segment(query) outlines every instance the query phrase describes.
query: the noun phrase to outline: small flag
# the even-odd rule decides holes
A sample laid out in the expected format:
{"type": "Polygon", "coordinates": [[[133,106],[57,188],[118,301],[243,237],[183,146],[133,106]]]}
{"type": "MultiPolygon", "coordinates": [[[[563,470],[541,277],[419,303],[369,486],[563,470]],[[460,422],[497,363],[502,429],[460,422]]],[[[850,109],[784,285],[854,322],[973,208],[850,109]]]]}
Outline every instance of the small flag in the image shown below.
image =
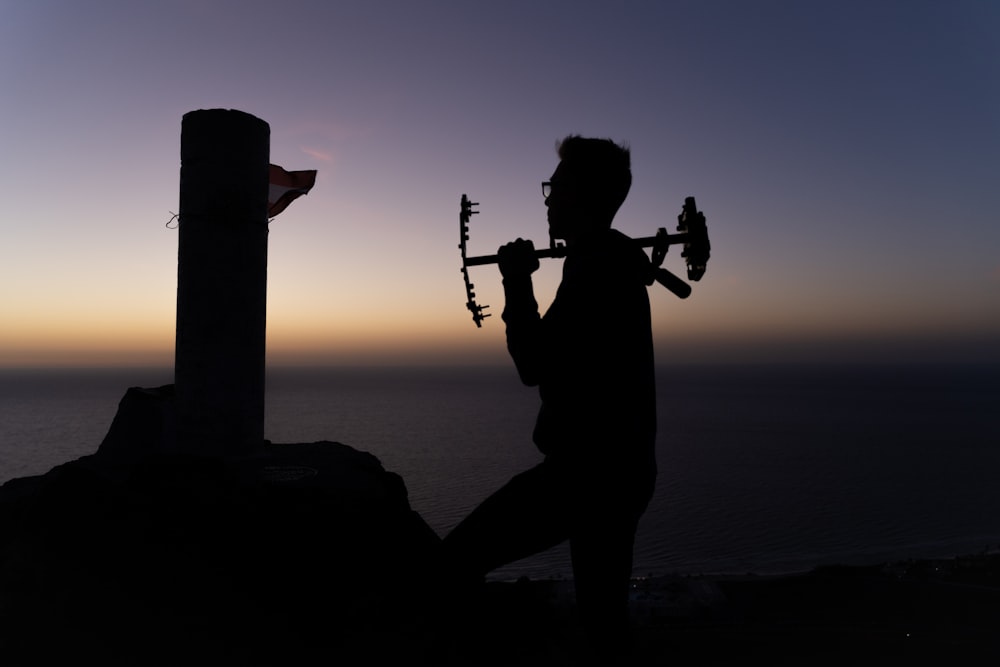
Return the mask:
{"type": "Polygon", "coordinates": [[[269,174],[268,217],[272,218],[280,213],[295,199],[308,193],[315,183],[317,170],[296,171],[290,172],[277,165],[271,164],[269,174]]]}

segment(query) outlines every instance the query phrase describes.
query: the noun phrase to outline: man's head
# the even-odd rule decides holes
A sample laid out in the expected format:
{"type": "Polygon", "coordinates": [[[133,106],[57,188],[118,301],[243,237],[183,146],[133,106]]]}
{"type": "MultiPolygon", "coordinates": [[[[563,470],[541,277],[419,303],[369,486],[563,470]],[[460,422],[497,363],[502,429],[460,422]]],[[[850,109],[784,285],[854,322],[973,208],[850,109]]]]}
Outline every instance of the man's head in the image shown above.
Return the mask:
{"type": "Polygon", "coordinates": [[[616,144],[609,139],[586,138],[571,134],[556,145],[560,161],[550,180],[551,190],[545,201],[547,207],[551,236],[571,241],[581,236],[610,227],[614,217],[627,195],[631,185],[630,152],[628,147],[616,144]]]}

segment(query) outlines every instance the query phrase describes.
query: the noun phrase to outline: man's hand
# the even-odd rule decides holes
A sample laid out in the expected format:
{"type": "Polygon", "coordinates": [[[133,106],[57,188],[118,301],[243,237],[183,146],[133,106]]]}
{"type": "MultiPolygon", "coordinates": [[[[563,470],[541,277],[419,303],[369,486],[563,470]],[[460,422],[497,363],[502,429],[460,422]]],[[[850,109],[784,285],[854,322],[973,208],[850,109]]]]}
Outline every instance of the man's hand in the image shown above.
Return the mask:
{"type": "Polygon", "coordinates": [[[539,268],[539,260],[535,255],[535,251],[532,241],[519,238],[500,247],[497,254],[498,264],[501,273],[504,278],[525,278],[539,268]]]}

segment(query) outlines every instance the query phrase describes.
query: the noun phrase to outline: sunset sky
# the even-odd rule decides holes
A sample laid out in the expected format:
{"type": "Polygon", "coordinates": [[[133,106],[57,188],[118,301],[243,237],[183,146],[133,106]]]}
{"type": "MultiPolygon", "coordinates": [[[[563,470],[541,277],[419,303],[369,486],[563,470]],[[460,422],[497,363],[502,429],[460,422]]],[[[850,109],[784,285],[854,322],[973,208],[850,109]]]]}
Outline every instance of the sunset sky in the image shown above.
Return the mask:
{"type": "MultiPolygon", "coordinates": [[[[272,162],[291,170],[318,169],[316,187],[270,223],[267,334],[269,363],[503,362],[502,286],[495,265],[470,269],[480,299],[495,314],[478,330],[466,309],[458,247],[459,199],[464,192],[480,204],[469,242],[471,254],[489,254],[516,236],[548,243],[540,184],[556,167],[555,141],[570,133],[613,138],[632,149],[634,182],[615,226],[633,237],[673,229],[685,196],[694,196],[706,217],[713,250],[707,272],[686,301],[650,287],[659,362],[1000,361],[1000,4],[989,0],[659,1],[352,2],[0,0],[0,181],[5,203],[0,244],[0,366],[173,364],[178,232],[166,223],[178,209],[181,118],[189,110],[238,108],[270,123],[272,162]]],[[[540,303],[547,306],[559,278],[560,260],[544,260],[535,284],[540,303]]],[[[663,266],[684,275],[679,249],[672,247],[663,266]]]]}

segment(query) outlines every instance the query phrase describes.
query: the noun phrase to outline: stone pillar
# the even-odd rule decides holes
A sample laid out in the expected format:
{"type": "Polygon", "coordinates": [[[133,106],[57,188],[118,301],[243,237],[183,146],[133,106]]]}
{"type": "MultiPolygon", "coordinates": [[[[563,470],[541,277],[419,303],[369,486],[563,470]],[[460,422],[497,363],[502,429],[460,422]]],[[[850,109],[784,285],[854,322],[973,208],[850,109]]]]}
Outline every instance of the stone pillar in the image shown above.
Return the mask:
{"type": "Polygon", "coordinates": [[[269,162],[269,125],[261,119],[237,110],[213,109],[188,112],[182,118],[175,372],[174,378],[178,449],[183,452],[211,455],[243,454],[263,445],[264,419],[266,302],[269,162]]]}

